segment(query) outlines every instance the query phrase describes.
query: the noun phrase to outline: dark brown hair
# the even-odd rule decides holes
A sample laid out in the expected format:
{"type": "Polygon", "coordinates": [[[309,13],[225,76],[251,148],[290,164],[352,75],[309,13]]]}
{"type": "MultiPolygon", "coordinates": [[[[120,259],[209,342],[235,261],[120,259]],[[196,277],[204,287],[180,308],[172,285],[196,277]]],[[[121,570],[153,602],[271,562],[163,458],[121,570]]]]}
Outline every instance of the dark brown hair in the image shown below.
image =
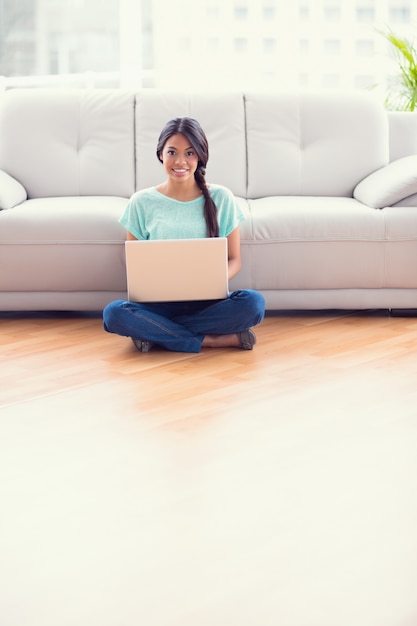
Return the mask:
{"type": "Polygon", "coordinates": [[[219,237],[219,226],[217,218],[217,208],[213,200],[210,195],[205,179],[206,167],[209,156],[209,150],[207,138],[198,121],[189,117],[181,117],[170,120],[162,130],[158,140],[156,152],[158,158],[162,163],[162,151],[167,140],[172,136],[176,134],[184,134],[197,154],[198,160],[198,165],[194,175],[197,184],[204,196],[204,215],[206,223],[206,231],[208,237],[219,237]]]}

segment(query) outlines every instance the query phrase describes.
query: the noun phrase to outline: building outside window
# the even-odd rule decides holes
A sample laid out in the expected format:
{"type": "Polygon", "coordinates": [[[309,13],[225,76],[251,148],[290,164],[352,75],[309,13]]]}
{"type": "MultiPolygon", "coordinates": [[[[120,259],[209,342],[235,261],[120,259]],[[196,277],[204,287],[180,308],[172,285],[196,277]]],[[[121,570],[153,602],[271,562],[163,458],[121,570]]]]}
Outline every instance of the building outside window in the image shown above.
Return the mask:
{"type": "Polygon", "coordinates": [[[271,21],[275,19],[276,17],[276,6],[273,4],[269,5],[267,5],[263,7],[263,17],[265,21],[271,21]]]}
{"type": "Polygon", "coordinates": [[[339,56],[341,52],[341,43],[339,39],[327,39],[325,40],[324,41],[324,52],[326,55],[333,56],[339,56]]]}
{"type": "Polygon", "coordinates": [[[237,21],[246,20],[248,16],[248,7],[245,5],[241,5],[239,6],[235,6],[234,11],[234,15],[237,21]]]}
{"type": "Polygon", "coordinates": [[[60,74],[86,72],[112,72],[119,70],[119,0],[106,0],[105,4],[98,0],[39,0],[0,0],[0,75],[6,76],[60,74]]]}
{"type": "Polygon", "coordinates": [[[330,22],[338,21],[341,19],[342,15],[342,11],[340,5],[331,3],[330,5],[326,3],[324,7],[324,17],[325,21],[330,22]]]}
{"type": "Polygon", "coordinates": [[[265,38],[263,41],[263,50],[266,54],[271,55],[269,54],[274,54],[276,50],[277,42],[276,38],[265,38]]]}
{"type": "Polygon", "coordinates": [[[389,11],[389,21],[393,23],[408,23],[411,18],[411,7],[408,1],[402,0],[393,0],[390,4],[389,11]]]}
{"type": "Polygon", "coordinates": [[[300,0],[299,5],[299,19],[301,22],[305,21],[309,21],[310,17],[310,0],[300,0]]]}
{"type": "Polygon", "coordinates": [[[355,43],[355,52],[357,56],[366,57],[372,57],[375,53],[375,44],[374,40],[370,39],[358,39],[355,43]]]}
{"type": "Polygon", "coordinates": [[[52,84],[65,81],[107,86],[234,90],[308,88],[359,88],[381,82],[390,68],[386,43],[377,32],[378,28],[392,27],[399,35],[417,39],[417,0],[231,0],[178,0],[174,3],[163,0],[14,0],[0,0],[0,88],[31,84],[52,84]]]}
{"type": "Polygon", "coordinates": [[[360,0],[356,5],[356,18],[359,23],[363,22],[366,23],[373,23],[375,19],[375,0],[360,0]]]}

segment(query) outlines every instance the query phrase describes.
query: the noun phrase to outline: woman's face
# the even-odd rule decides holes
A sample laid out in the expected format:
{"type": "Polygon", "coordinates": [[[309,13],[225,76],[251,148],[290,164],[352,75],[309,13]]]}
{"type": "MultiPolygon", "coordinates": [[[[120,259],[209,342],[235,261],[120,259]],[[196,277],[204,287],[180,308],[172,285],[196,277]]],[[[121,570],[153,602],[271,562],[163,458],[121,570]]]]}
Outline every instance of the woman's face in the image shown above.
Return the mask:
{"type": "Polygon", "coordinates": [[[194,174],[198,165],[198,157],[196,152],[187,139],[184,134],[174,134],[166,141],[161,154],[161,158],[166,172],[169,178],[173,181],[183,183],[194,179],[194,174]]]}

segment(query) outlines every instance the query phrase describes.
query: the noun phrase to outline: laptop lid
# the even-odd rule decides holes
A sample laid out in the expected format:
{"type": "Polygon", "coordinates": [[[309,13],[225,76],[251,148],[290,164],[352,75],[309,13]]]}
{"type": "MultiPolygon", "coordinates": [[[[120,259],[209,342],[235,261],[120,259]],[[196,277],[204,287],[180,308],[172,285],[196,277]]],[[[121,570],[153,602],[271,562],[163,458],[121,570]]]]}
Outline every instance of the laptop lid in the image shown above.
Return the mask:
{"type": "Polygon", "coordinates": [[[127,280],[129,301],[138,302],[156,302],[221,299],[228,296],[228,285],[227,238],[210,238],[155,240],[129,240],[125,242],[127,280]]]}

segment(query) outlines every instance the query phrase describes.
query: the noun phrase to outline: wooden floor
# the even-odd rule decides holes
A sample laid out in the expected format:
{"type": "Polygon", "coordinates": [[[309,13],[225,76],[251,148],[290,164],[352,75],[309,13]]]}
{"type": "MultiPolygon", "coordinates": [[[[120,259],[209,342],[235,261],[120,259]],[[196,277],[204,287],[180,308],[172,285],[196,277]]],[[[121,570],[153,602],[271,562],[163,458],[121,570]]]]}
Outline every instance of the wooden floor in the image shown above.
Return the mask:
{"type": "Polygon", "coordinates": [[[230,349],[205,351],[195,356],[156,350],[140,355],[128,340],[104,333],[98,316],[68,314],[25,315],[0,314],[0,626],[417,626],[417,318],[391,318],[386,311],[357,313],[270,314],[257,329],[258,343],[252,352],[230,349]]]}

